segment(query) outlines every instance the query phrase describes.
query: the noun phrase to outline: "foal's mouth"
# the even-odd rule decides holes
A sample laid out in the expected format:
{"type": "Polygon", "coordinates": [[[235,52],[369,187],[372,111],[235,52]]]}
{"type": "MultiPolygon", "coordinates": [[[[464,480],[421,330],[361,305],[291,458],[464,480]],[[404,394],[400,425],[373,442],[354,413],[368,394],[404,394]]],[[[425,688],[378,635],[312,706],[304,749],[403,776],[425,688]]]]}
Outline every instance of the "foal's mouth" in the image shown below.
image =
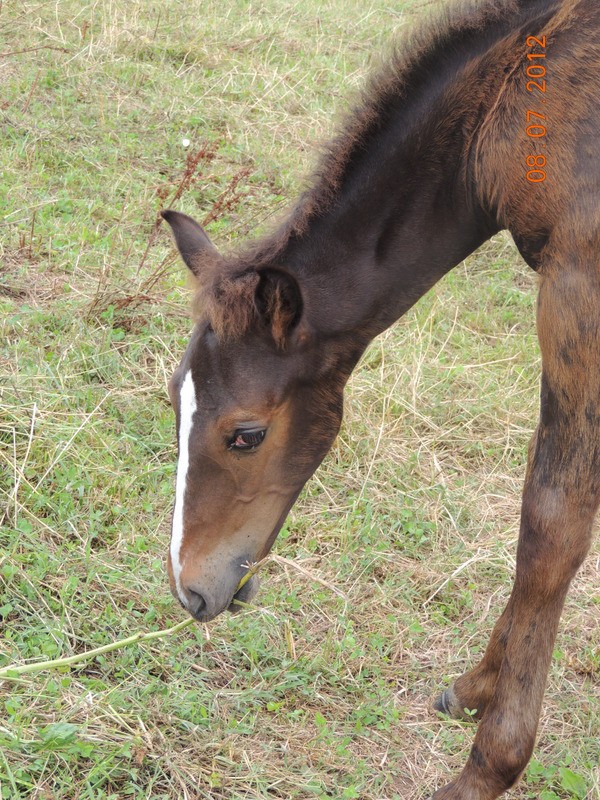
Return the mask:
{"type": "Polygon", "coordinates": [[[249,603],[257,594],[260,582],[257,576],[253,575],[234,595],[230,603],[227,607],[227,610],[232,613],[237,613],[243,609],[245,605],[249,603]]]}

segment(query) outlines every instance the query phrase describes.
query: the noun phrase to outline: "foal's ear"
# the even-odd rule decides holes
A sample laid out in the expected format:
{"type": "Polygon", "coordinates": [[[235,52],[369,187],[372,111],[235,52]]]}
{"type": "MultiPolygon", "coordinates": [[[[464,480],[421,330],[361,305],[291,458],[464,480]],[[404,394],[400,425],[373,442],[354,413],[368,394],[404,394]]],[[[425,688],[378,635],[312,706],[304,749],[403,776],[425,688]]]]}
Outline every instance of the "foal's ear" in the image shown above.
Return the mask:
{"type": "Polygon", "coordinates": [[[299,325],[302,315],[303,306],[301,290],[295,277],[283,270],[276,268],[269,268],[259,271],[259,282],[256,289],[255,300],[258,311],[262,319],[268,326],[277,345],[282,348],[289,344],[292,337],[299,325]]]}
{"type": "Polygon", "coordinates": [[[172,210],[168,209],[161,211],[161,215],[171,227],[177,247],[185,263],[199,280],[202,276],[203,268],[207,261],[213,262],[220,257],[218,252],[201,226],[191,216],[172,210]]]}

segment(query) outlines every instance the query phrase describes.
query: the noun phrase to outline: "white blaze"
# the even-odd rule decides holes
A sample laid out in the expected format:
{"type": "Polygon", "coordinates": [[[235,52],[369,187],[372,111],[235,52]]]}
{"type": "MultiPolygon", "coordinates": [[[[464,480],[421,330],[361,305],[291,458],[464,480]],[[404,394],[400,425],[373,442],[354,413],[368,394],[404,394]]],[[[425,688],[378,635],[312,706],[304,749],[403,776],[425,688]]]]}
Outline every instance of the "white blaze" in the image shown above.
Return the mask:
{"type": "Polygon", "coordinates": [[[182,602],[187,605],[184,592],[182,590],[180,579],[182,567],[181,556],[181,547],[183,539],[184,523],[184,502],[189,464],[189,444],[193,423],[193,417],[196,407],[195,387],[193,382],[191,370],[188,370],[181,386],[180,397],[179,454],[178,458],[176,482],[176,493],[170,549],[171,563],[178,594],[182,602]]]}

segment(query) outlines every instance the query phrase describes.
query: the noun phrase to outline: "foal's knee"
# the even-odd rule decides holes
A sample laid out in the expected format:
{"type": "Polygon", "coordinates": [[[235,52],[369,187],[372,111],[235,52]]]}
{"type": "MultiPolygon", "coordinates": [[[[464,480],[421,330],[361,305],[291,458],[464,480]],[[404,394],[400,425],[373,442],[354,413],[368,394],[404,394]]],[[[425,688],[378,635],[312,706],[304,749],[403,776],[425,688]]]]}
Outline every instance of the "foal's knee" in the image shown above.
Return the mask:
{"type": "MultiPolygon", "coordinates": [[[[481,793],[458,792],[455,796],[469,798],[477,796],[494,797],[504,793],[516,783],[526,767],[534,747],[534,734],[527,735],[518,727],[512,730],[505,729],[502,733],[495,724],[492,731],[487,730],[483,737],[478,736],[472,748],[464,771],[456,782],[457,788],[462,789],[480,787],[481,793]]],[[[455,794],[449,795],[454,798],[455,794]]]]}
{"type": "Polygon", "coordinates": [[[596,509],[583,494],[568,493],[562,488],[538,487],[534,491],[531,487],[524,494],[521,521],[521,530],[518,553],[518,570],[531,588],[550,596],[561,593],[566,589],[585,558],[590,546],[592,525],[596,509]]]}
{"type": "MultiPolygon", "coordinates": [[[[494,755],[488,766],[491,779],[496,785],[501,793],[506,791],[516,783],[528,764],[534,747],[534,738],[530,736],[527,742],[508,741],[503,744],[495,743],[494,755]]],[[[475,745],[471,756],[474,762],[483,757],[475,745]]]]}

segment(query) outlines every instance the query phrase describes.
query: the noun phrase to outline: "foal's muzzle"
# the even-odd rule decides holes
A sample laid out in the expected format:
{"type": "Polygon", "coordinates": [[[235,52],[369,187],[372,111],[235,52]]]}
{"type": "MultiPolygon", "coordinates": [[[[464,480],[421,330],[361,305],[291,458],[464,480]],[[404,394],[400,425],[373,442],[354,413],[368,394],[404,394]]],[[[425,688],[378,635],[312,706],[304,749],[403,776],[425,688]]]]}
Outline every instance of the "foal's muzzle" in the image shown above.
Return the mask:
{"type": "Polygon", "coordinates": [[[231,580],[220,583],[216,588],[204,586],[199,582],[194,582],[182,587],[184,598],[179,597],[177,591],[172,591],[174,596],[194,618],[201,622],[207,622],[213,619],[225,610],[235,613],[244,607],[240,604],[249,602],[257,593],[259,583],[257,577],[253,576],[237,592],[236,589],[240,579],[240,574],[236,569],[235,576],[235,581],[228,591],[226,585],[231,580]]]}

